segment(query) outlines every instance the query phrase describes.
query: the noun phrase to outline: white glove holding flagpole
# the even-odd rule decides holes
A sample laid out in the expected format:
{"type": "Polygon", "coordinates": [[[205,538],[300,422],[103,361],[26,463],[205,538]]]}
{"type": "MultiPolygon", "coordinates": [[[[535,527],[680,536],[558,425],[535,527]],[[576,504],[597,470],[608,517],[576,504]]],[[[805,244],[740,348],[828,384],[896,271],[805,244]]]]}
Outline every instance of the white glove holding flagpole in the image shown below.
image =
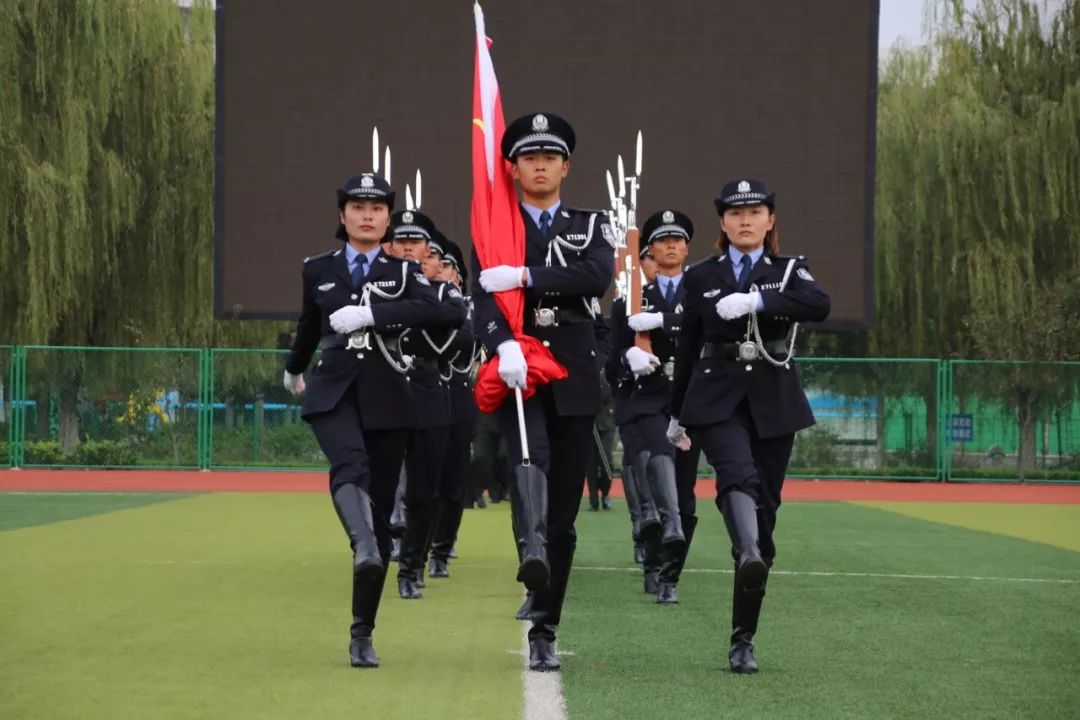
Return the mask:
{"type": "Polygon", "coordinates": [[[304,393],[306,386],[302,374],[293,374],[285,370],[283,382],[285,388],[292,396],[298,396],[304,393]]]}
{"type": "Polygon", "coordinates": [[[751,293],[732,293],[720,299],[716,304],[716,310],[719,316],[725,320],[732,320],[750,313],[753,308],[757,305],[759,295],[755,292],[751,293]]]}
{"type": "Polygon", "coordinates": [[[632,346],[626,351],[624,356],[630,369],[636,377],[639,377],[652,374],[660,364],[659,358],[653,354],[647,352],[636,346],[632,346]]]}
{"type": "Polygon", "coordinates": [[[484,290],[490,293],[517,289],[523,287],[523,280],[524,268],[501,265],[482,270],[479,277],[480,283],[484,290]]]}
{"type": "Polygon", "coordinates": [[[672,417],[669,422],[669,425],[666,434],[670,443],[679,449],[685,451],[689,450],[691,446],[691,442],[686,432],[686,428],[680,425],[678,418],[672,417]]]}
{"type": "Polygon", "coordinates": [[[631,329],[637,332],[645,332],[663,327],[663,314],[658,312],[642,312],[630,316],[628,319],[628,324],[631,329]]]}
{"type": "Polygon", "coordinates": [[[524,389],[526,385],[527,369],[527,364],[520,347],[517,341],[509,340],[502,343],[496,348],[499,356],[499,375],[509,388],[524,389]]]}

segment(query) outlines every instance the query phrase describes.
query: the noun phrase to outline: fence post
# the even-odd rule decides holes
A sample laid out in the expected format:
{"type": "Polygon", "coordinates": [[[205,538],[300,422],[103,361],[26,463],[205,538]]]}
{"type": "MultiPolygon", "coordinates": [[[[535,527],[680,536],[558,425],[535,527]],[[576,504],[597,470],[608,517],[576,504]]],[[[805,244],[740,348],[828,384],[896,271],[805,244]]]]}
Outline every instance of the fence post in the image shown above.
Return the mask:
{"type": "Polygon", "coordinates": [[[12,448],[12,467],[21,468],[25,462],[25,444],[26,432],[25,425],[27,397],[26,399],[26,390],[25,346],[16,346],[14,354],[12,371],[13,375],[13,396],[15,403],[13,414],[14,421],[10,427],[12,448]]]}
{"type": "Polygon", "coordinates": [[[209,470],[212,460],[212,434],[211,427],[212,423],[213,373],[213,349],[202,348],[200,352],[200,413],[199,436],[199,465],[201,470],[209,470]]]}

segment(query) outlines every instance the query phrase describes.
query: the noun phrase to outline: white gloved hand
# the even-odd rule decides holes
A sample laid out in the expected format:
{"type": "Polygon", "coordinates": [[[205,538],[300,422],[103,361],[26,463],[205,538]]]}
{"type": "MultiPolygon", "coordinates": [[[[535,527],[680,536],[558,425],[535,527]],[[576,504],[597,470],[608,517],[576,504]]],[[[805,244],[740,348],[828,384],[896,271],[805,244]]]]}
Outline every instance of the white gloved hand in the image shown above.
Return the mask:
{"type": "Polygon", "coordinates": [[[293,374],[285,370],[283,381],[285,389],[293,396],[298,396],[303,394],[306,387],[304,379],[302,374],[293,374]]]}
{"type": "Polygon", "coordinates": [[[642,312],[630,316],[628,320],[629,327],[637,332],[644,332],[663,327],[663,314],[658,312],[642,312]]]}
{"type": "Polygon", "coordinates": [[[330,325],[336,332],[346,334],[365,327],[371,327],[374,323],[371,307],[352,305],[347,305],[332,313],[329,317],[330,325]]]}
{"type": "Polygon", "coordinates": [[[633,346],[628,349],[625,353],[625,357],[627,364],[635,377],[639,377],[652,374],[660,364],[659,358],[656,356],[643,350],[639,347],[633,346]]]}
{"type": "Polygon", "coordinates": [[[496,349],[499,356],[499,375],[508,387],[524,389],[526,385],[527,369],[527,364],[518,342],[511,340],[502,342],[496,349]]]}
{"type": "Polygon", "coordinates": [[[669,422],[668,428],[666,432],[667,438],[671,444],[684,451],[689,450],[691,446],[691,442],[686,432],[686,428],[679,424],[678,418],[672,417],[669,422]]]}
{"type": "Polygon", "coordinates": [[[479,278],[481,285],[486,292],[497,292],[516,289],[523,286],[522,278],[524,267],[515,267],[504,265],[500,265],[481,271],[479,278]]]}
{"type": "Polygon", "coordinates": [[[731,320],[749,314],[754,307],[756,307],[758,299],[758,293],[732,293],[720,299],[716,304],[716,310],[719,316],[725,320],[731,320]]]}

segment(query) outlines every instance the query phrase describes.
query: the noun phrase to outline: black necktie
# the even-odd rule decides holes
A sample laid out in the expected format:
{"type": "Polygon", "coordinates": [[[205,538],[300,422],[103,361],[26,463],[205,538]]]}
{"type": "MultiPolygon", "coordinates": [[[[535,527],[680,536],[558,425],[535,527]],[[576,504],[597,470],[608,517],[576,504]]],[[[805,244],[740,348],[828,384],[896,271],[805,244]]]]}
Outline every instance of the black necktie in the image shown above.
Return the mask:
{"type": "Polygon", "coordinates": [[[543,236],[546,238],[550,228],[551,216],[548,211],[544,210],[539,217],[539,228],[543,236]]]}
{"type": "Polygon", "coordinates": [[[675,288],[674,281],[669,279],[666,288],[665,296],[665,301],[669,308],[674,305],[675,299],[675,288]]]}
{"type": "Polygon", "coordinates": [[[356,259],[355,265],[351,273],[351,279],[354,287],[358,287],[361,283],[365,274],[365,267],[368,260],[365,254],[359,254],[356,259]]]}
{"type": "Polygon", "coordinates": [[[740,277],[739,279],[740,291],[744,293],[748,291],[750,283],[751,267],[752,262],[749,255],[744,255],[740,262],[740,277]]]}

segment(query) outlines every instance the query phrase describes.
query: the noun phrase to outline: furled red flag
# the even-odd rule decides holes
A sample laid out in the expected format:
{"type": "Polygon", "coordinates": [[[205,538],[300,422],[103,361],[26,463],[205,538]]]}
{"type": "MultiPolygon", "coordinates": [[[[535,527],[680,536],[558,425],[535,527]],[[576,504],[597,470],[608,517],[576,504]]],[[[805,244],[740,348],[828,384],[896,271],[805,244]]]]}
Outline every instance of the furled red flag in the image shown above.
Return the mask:
{"type": "MultiPolygon", "coordinates": [[[[482,10],[477,2],[474,6],[476,33],[472,140],[473,189],[471,215],[471,230],[474,247],[482,270],[498,265],[523,266],[525,255],[525,231],[509,164],[498,152],[505,125],[498,85],[489,49],[490,42],[486,36],[482,10]]],[[[527,398],[535,393],[537,385],[567,377],[567,371],[536,338],[523,334],[524,289],[494,293],[496,302],[521,348],[528,366],[527,384],[522,397],[527,398]]],[[[478,408],[488,414],[496,410],[510,391],[498,374],[498,357],[494,356],[480,368],[474,392],[478,408]]]]}

